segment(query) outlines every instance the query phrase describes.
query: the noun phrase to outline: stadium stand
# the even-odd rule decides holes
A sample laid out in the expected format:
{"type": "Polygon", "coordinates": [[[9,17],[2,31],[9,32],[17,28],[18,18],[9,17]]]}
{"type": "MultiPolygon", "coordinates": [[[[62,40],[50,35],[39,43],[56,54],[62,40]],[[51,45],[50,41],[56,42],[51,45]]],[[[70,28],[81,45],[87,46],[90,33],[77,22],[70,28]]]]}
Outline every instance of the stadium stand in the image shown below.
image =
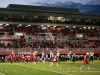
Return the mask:
{"type": "MultiPolygon", "coordinates": [[[[18,54],[18,52],[27,52],[40,51],[48,51],[47,53],[52,50],[53,51],[57,51],[58,49],[61,53],[62,54],[66,54],[70,51],[76,52],[76,54],[85,54],[87,50],[88,51],[93,50],[97,54],[99,54],[100,52],[100,26],[99,28],[100,22],[100,15],[84,14],[80,12],[76,9],[65,9],[49,7],[31,6],[19,5],[15,5],[11,4],[6,8],[0,8],[0,52],[1,50],[0,55],[5,54],[3,55],[7,55],[9,54],[13,51],[15,51],[16,54],[18,54]],[[22,7],[18,9],[19,6],[21,6],[22,7]],[[47,11],[51,10],[50,11],[50,12],[47,11]],[[23,7],[25,6],[26,8],[23,7]],[[34,9],[31,8],[33,7],[34,9]],[[54,9],[52,10],[49,9],[54,9]],[[38,8],[40,9],[37,9],[38,8]],[[41,9],[43,10],[40,10],[41,9]],[[71,11],[68,11],[69,10],[71,11]],[[7,52],[8,51],[10,52],[7,52]],[[78,51],[80,52],[77,52],[78,51]]],[[[39,54],[41,54],[40,52],[39,54]]]]}

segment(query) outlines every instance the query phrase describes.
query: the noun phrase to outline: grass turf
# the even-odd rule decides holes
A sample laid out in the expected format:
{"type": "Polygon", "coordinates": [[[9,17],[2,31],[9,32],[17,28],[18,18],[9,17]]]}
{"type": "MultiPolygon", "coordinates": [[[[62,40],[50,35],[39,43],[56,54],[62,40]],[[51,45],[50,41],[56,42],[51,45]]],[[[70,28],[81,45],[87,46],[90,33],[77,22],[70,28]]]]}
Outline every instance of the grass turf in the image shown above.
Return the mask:
{"type": "Polygon", "coordinates": [[[56,66],[56,64],[52,65],[54,66],[49,66],[50,64],[50,62],[36,64],[30,63],[25,63],[27,64],[23,63],[12,63],[14,64],[6,63],[0,63],[0,75],[100,75],[100,60],[95,60],[94,63],[91,63],[90,61],[90,70],[87,69],[87,66],[85,67],[81,70],[78,70],[81,68],[79,67],[83,65],[83,61],[76,61],[75,63],[69,62],[60,62],[59,66],[56,66]]]}

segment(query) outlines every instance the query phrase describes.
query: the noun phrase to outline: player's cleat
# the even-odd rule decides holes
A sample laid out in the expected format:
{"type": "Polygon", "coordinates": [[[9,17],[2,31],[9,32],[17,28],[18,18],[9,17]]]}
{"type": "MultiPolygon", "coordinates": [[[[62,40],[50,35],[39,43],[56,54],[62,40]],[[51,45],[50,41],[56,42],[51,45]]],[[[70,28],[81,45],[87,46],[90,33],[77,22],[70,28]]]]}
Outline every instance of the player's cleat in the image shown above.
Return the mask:
{"type": "Polygon", "coordinates": [[[79,69],[82,70],[82,68],[79,69]]]}
{"type": "Polygon", "coordinates": [[[33,63],[36,64],[36,62],[33,63]]]}
{"type": "Polygon", "coordinates": [[[52,66],[54,64],[51,62],[50,66],[52,66]]]}
{"type": "Polygon", "coordinates": [[[90,68],[87,69],[90,70],[90,68]]]}
{"type": "Polygon", "coordinates": [[[57,65],[58,67],[58,62],[57,65]]]}

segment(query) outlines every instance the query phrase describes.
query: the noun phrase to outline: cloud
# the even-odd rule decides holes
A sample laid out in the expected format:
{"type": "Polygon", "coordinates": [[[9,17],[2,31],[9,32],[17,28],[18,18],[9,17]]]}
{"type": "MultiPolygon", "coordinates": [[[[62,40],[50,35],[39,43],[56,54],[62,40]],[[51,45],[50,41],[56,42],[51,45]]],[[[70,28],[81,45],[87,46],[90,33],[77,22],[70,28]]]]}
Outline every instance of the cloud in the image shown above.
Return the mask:
{"type": "Polygon", "coordinates": [[[10,4],[23,4],[27,5],[28,4],[28,0],[0,0],[0,7],[5,7],[9,5],[10,4]]]}
{"type": "Polygon", "coordinates": [[[100,0],[91,0],[86,4],[93,5],[100,5],[100,0]]]}
{"type": "Polygon", "coordinates": [[[9,4],[19,4],[32,5],[40,5],[44,3],[53,4],[57,2],[62,2],[60,3],[69,2],[80,3],[86,5],[91,4],[89,5],[93,4],[91,5],[98,5],[96,4],[100,5],[100,0],[0,0],[0,7],[5,7],[9,4]]]}
{"type": "Polygon", "coordinates": [[[72,2],[79,3],[86,5],[84,4],[100,4],[100,0],[27,0],[31,2],[29,3],[33,2],[35,5],[35,2],[38,2],[51,4],[58,2],[63,2],[61,3],[66,2],[70,2],[68,1],[72,2]]]}
{"type": "Polygon", "coordinates": [[[99,9],[100,5],[100,0],[48,0],[50,1],[46,0],[36,0],[38,1],[34,0],[29,0],[29,4],[34,5],[47,6],[53,7],[57,7],[70,8],[75,8],[80,9],[78,10],[84,13],[95,14],[100,14],[100,10],[99,12],[100,8],[99,9]]]}
{"type": "Polygon", "coordinates": [[[100,14],[100,10],[99,12],[100,8],[99,9],[100,5],[100,0],[0,0],[0,7],[5,7],[9,5],[10,4],[17,4],[32,5],[46,6],[57,7],[72,8],[76,8],[83,12],[90,13],[91,13],[95,14],[93,13],[100,14]]]}
{"type": "Polygon", "coordinates": [[[34,3],[37,5],[40,4],[38,5],[45,6],[55,7],[66,8],[75,8],[79,9],[80,12],[91,14],[100,14],[100,10],[99,12],[100,8],[99,9],[100,5],[97,5],[85,4],[86,5],[79,3],[72,2],[68,1],[70,2],[56,2],[51,4],[47,3],[43,2],[45,3],[38,2],[35,2],[33,3],[34,6],[34,3]]]}

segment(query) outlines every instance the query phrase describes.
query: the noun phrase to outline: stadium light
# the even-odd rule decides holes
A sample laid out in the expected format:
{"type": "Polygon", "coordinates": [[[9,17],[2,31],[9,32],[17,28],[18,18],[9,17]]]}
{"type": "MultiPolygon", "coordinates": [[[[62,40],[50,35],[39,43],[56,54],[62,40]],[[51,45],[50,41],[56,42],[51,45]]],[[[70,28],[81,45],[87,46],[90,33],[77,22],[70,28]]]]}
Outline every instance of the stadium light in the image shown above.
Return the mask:
{"type": "Polygon", "coordinates": [[[0,24],[0,25],[4,25],[2,24],[0,24]]]}
{"type": "Polygon", "coordinates": [[[83,28],[78,28],[81,29],[83,28]]]}
{"type": "Polygon", "coordinates": [[[42,27],[42,29],[46,29],[46,27],[42,27]]]}
{"type": "Polygon", "coordinates": [[[56,27],[55,25],[54,27],[56,27]]]}
{"type": "Polygon", "coordinates": [[[44,25],[41,25],[42,28],[44,25]]]}
{"type": "Polygon", "coordinates": [[[87,28],[90,29],[90,27],[87,28]]]}
{"type": "Polygon", "coordinates": [[[72,29],[71,31],[73,31],[72,29]]]}
{"type": "Polygon", "coordinates": [[[47,27],[50,27],[50,25],[47,25],[47,27]]]}
{"type": "Polygon", "coordinates": [[[8,25],[10,24],[6,24],[6,26],[8,25]]]}
{"type": "Polygon", "coordinates": [[[18,25],[17,27],[19,27],[18,25]]]}
{"type": "Polygon", "coordinates": [[[22,24],[19,24],[19,26],[22,26],[22,24]]]}
{"type": "Polygon", "coordinates": [[[92,27],[92,29],[95,29],[95,27],[92,27]]]}
{"type": "Polygon", "coordinates": [[[86,29],[86,27],[82,27],[85,29],[86,29]]]}
{"type": "Polygon", "coordinates": [[[69,26],[66,26],[66,28],[69,28],[69,26]]]}
{"type": "Polygon", "coordinates": [[[32,25],[27,25],[30,26],[32,25]]]}
{"type": "Polygon", "coordinates": [[[24,26],[27,27],[29,26],[24,26]]]}
{"type": "Polygon", "coordinates": [[[73,28],[76,28],[74,25],[73,28]]]}

